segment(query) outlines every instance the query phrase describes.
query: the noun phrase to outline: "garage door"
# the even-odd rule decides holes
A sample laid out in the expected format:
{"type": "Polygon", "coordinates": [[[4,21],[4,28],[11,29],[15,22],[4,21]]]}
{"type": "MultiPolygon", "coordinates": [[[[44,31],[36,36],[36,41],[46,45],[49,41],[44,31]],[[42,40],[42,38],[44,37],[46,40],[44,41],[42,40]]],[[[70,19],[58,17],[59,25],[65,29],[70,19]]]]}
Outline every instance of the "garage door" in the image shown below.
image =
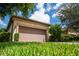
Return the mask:
{"type": "Polygon", "coordinates": [[[37,29],[25,27],[20,26],[19,29],[20,34],[19,41],[30,42],[41,42],[45,41],[46,37],[46,31],[44,30],[37,29]]]}

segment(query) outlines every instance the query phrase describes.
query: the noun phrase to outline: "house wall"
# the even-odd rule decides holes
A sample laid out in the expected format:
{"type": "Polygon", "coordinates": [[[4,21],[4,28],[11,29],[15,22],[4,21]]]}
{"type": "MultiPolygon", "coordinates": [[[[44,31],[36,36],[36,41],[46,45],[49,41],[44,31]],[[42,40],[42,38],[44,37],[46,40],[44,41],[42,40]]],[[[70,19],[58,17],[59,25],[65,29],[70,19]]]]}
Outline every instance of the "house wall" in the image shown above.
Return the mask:
{"type": "Polygon", "coordinates": [[[79,32],[76,32],[73,28],[69,28],[68,30],[68,34],[73,35],[77,35],[75,36],[79,35],[79,32]]]}
{"type": "MultiPolygon", "coordinates": [[[[13,24],[13,40],[11,41],[14,41],[14,34],[19,32],[19,26],[21,26],[33,28],[43,30],[47,31],[46,32],[46,37],[48,40],[49,35],[48,37],[48,29],[49,25],[45,24],[42,24],[38,22],[35,22],[24,19],[24,20],[20,18],[16,17],[14,17],[12,18],[13,24]]],[[[11,32],[12,28],[12,23],[8,31],[11,32]]],[[[47,40],[46,39],[46,41],[47,41],[47,40]]]]}
{"type": "Polygon", "coordinates": [[[14,22],[14,26],[18,25],[18,27],[21,26],[34,28],[39,29],[46,30],[47,38],[49,37],[48,34],[49,36],[48,29],[49,25],[39,23],[26,20],[23,20],[19,18],[14,17],[16,18],[13,18],[14,22]],[[18,20],[17,21],[17,19],[18,19],[18,20]]]}
{"type": "Polygon", "coordinates": [[[25,27],[37,28],[37,29],[44,29],[44,30],[47,30],[48,29],[48,25],[42,24],[36,22],[28,21],[28,20],[23,20],[18,18],[14,18],[14,23],[15,25],[21,25],[21,26],[25,26],[25,27]],[[17,20],[18,19],[18,20],[17,20]]]}
{"type": "Polygon", "coordinates": [[[8,32],[11,33],[12,37],[12,41],[14,41],[14,34],[17,33],[18,33],[19,26],[16,24],[15,25],[13,21],[13,30],[12,27],[12,23],[10,26],[8,32]]]}
{"type": "Polygon", "coordinates": [[[12,27],[12,23],[9,28],[8,32],[11,33],[12,27]]]}

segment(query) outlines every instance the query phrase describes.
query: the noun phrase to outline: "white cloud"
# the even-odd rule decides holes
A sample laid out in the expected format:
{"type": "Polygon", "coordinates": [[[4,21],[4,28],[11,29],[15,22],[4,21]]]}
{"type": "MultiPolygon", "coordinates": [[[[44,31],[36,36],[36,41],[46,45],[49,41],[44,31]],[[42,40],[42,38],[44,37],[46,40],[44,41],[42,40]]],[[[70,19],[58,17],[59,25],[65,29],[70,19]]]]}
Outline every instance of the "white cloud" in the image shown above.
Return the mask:
{"type": "Polygon", "coordinates": [[[1,20],[0,21],[0,25],[5,26],[7,25],[1,20]]]}
{"type": "Polygon", "coordinates": [[[39,9],[43,8],[44,3],[39,3],[36,5],[37,9],[39,9]]]}
{"type": "Polygon", "coordinates": [[[50,4],[47,4],[47,11],[50,11],[52,7],[51,6],[50,4]]]}
{"type": "Polygon", "coordinates": [[[58,9],[61,5],[63,3],[57,3],[56,6],[53,7],[53,9],[58,9]]]}
{"type": "Polygon", "coordinates": [[[52,16],[52,18],[56,17],[57,15],[55,12],[52,16]]]}
{"type": "Polygon", "coordinates": [[[48,14],[45,14],[45,9],[43,7],[44,4],[40,3],[42,4],[39,3],[37,6],[37,7],[39,10],[40,11],[35,11],[33,15],[30,17],[29,18],[34,20],[46,23],[50,23],[50,18],[48,14]]]}

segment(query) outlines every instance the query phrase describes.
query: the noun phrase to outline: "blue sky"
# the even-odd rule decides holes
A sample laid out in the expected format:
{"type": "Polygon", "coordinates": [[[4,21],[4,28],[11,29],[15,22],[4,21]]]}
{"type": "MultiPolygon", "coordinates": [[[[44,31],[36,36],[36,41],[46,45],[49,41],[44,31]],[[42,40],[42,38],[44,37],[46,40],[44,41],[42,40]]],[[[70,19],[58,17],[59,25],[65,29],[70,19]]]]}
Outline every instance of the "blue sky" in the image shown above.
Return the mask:
{"type": "MultiPolygon", "coordinates": [[[[61,3],[37,3],[34,9],[34,13],[32,14],[33,13],[29,13],[29,18],[34,20],[46,23],[55,24],[60,24],[61,23],[60,20],[56,15],[56,14],[58,10],[56,10],[60,7],[61,3]]],[[[0,27],[8,26],[7,25],[10,18],[8,15],[6,16],[5,17],[3,21],[0,20],[0,27]]],[[[21,15],[20,11],[18,15],[20,16],[21,15]]]]}

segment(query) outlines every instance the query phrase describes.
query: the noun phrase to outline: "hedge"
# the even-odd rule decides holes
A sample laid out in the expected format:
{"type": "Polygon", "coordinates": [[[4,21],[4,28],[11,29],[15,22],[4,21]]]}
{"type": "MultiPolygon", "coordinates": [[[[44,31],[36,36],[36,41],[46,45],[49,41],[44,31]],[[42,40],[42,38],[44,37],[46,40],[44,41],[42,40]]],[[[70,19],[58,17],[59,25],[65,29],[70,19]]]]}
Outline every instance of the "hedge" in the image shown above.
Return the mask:
{"type": "Polygon", "coordinates": [[[0,32],[0,42],[7,42],[11,41],[10,37],[10,33],[6,32],[0,32]]]}
{"type": "Polygon", "coordinates": [[[62,40],[58,41],[58,39],[55,39],[52,35],[50,36],[49,37],[49,42],[71,42],[73,41],[73,42],[77,41],[75,42],[79,41],[79,36],[71,35],[61,35],[61,39],[62,40]]]}
{"type": "Polygon", "coordinates": [[[61,36],[63,37],[62,40],[62,41],[67,42],[78,41],[79,41],[79,36],[75,36],[69,35],[64,35],[66,36],[61,36]]]}

